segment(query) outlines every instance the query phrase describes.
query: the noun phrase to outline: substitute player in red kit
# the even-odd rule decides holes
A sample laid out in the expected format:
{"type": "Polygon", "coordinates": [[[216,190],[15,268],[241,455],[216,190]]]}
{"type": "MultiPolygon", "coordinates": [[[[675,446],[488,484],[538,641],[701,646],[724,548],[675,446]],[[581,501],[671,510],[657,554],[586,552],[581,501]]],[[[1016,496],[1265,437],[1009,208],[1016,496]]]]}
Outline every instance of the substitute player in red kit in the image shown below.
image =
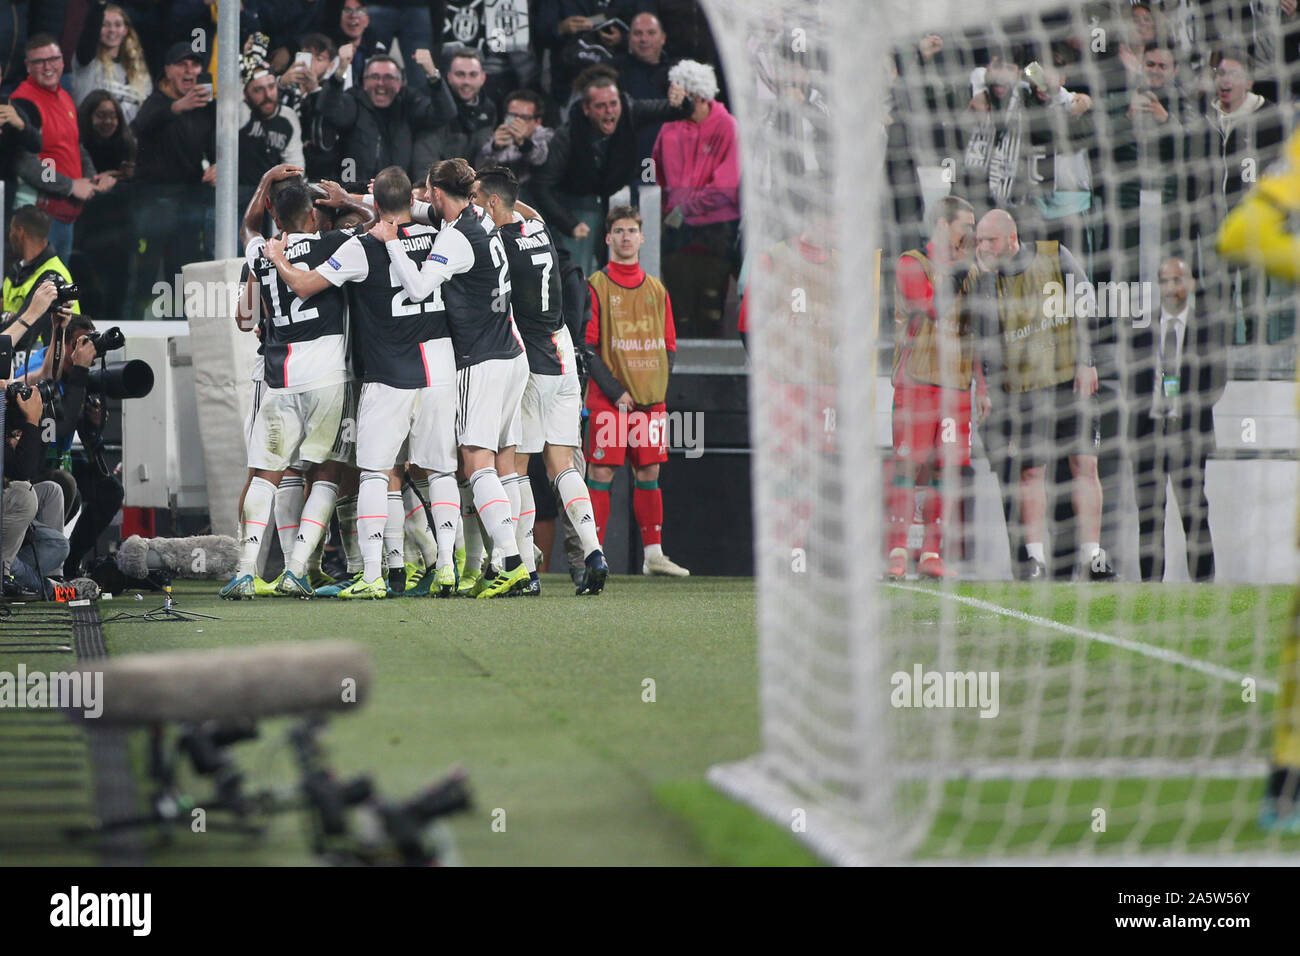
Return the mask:
{"type": "Polygon", "coordinates": [[[914,249],[901,254],[896,269],[893,426],[894,475],[889,497],[887,578],[903,578],[907,569],[906,536],[914,514],[916,484],[928,477],[930,488],[923,509],[925,535],[917,570],[924,576],[939,578],[956,576],[942,561],[943,508],[942,477],[945,467],[967,466],[970,460],[971,384],[976,383],[977,421],[982,421],[991,409],[982,373],[974,359],[974,333],[955,307],[962,281],[973,267],[975,217],[972,205],[960,197],[948,196],[937,201],[929,213],[930,237],[924,253],[914,249]]]}
{"type": "Polygon", "coordinates": [[[662,551],[663,502],[658,482],[660,465],[667,460],[666,391],[676,347],[671,303],[664,285],[639,267],[639,251],[643,242],[640,213],[632,206],[611,208],[606,220],[606,240],[610,254],[608,266],[589,277],[593,310],[585,338],[590,356],[591,381],[585,402],[590,414],[587,448],[589,493],[601,541],[610,511],[610,490],[615,472],[630,454],[634,475],[633,505],[645,553],[643,574],[688,577],[689,571],[670,560],[662,551]]]}

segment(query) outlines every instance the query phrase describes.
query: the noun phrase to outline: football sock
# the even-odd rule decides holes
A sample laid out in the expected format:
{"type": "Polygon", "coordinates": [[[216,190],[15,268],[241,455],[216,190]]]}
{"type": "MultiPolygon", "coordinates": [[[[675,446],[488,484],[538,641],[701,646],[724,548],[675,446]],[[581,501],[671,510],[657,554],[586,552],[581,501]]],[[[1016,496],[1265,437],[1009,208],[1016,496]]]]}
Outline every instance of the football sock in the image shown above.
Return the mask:
{"type": "Polygon", "coordinates": [[[613,481],[603,482],[587,479],[591,507],[593,512],[598,540],[602,541],[610,512],[610,491],[613,481]]]}
{"type": "Polygon", "coordinates": [[[325,542],[328,536],[328,515],[326,521],[326,527],[322,533],[316,546],[311,553],[306,563],[306,571],[309,575],[313,573],[321,572],[323,559],[325,542]]]}
{"type": "Polygon", "coordinates": [[[1034,560],[1046,565],[1044,546],[1043,542],[1028,542],[1025,546],[1029,557],[1034,560]]]}
{"type": "MultiPolygon", "coordinates": [[[[269,554],[270,546],[272,541],[275,536],[268,534],[260,534],[260,547],[255,561],[254,574],[259,578],[264,576],[264,570],[269,554]]],[[[241,511],[241,521],[242,519],[242,509],[241,511]]]]}
{"type": "Polygon", "coordinates": [[[433,532],[429,525],[428,512],[424,504],[429,490],[428,480],[420,482],[416,485],[406,484],[403,489],[402,498],[404,509],[404,530],[406,537],[416,545],[426,567],[432,568],[437,557],[437,543],[433,532]]]}
{"type": "Polygon", "coordinates": [[[886,547],[890,551],[901,548],[906,549],[908,530],[913,518],[915,503],[915,491],[913,478],[895,474],[889,492],[889,505],[886,547]]]}
{"type": "Polygon", "coordinates": [[[387,499],[388,475],[382,472],[363,471],[358,491],[356,523],[363,567],[363,581],[372,582],[380,578],[382,573],[385,539],[385,528],[388,520],[387,499]]]}
{"type": "Polygon", "coordinates": [[[384,563],[387,568],[403,568],[405,563],[404,546],[404,526],[405,512],[401,491],[389,490],[387,494],[387,517],[383,531],[384,553],[384,563]]]}
{"type": "Polygon", "coordinates": [[[944,508],[943,495],[937,479],[931,482],[931,487],[923,506],[923,520],[924,536],[922,552],[937,555],[941,553],[943,534],[944,508]]]}
{"type": "Polygon", "coordinates": [[[326,481],[317,481],[312,484],[311,491],[301,513],[298,533],[285,568],[300,577],[305,573],[307,562],[320,544],[328,527],[329,519],[336,505],[338,490],[337,484],[326,481]]]}
{"type": "MultiPolygon", "coordinates": [[[[536,562],[534,552],[534,530],[536,507],[530,479],[526,474],[516,474],[513,482],[519,502],[519,511],[516,520],[516,541],[522,561],[530,575],[536,572],[536,562]]],[[[511,490],[507,487],[508,495],[511,490]]]]}
{"type": "Polygon", "coordinates": [[[241,554],[236,576],[253,575],[262,537],[267,533],[267,525],[272,519],[276,486],[264,478],[253,477],[245,494],[241,520],[241,554]]]}
{"type": "Polygon", "coordinates": [[[639,527],[643,547],[660,544],[662,535],[663,507],[662,493],[657,479],[650,481],[634,481],[633,502],[634,513],[639,527]]]}
{"type": "Polygon", "coordinates": [[[502,566],[508,571],[519,564],[519,551],[515,540],[514,523],[510,513],[510,502],[494,467],[481,468],[469,477],[474,503],[485,532],[490,536],[494,550],[499,549],[503,556],[502,566]]]}
{"type": "Polygon", "coordinates": [[[356,495],[350,495],[337,500],[336,511],[339,523],[341,544],[344,554],[347,570],[351,575],[362,569],[361,551],[357,529],[357,508],[358,500],[356,495]]]}
{"type": "MultiPolygon", "coordinates": [[[[514,472],[499,477],[510,506],[512,521],[516,543],[518,548],[518,522],[520,506],[520,495],[518,489],[518,472],[514,472]]],[[[494,543],[492,562],[494,567],[501,567],[501,563],[505,553],[494,543]]]]}
{"type": "Polygon", "coordinates": [[[469,481],[459,485],[464,543],[466,553],[465,568],[477,571],[481,568],[484,549],[481,524],[474,506],[474,497],[469,481]]]}
{"type": "Polygon", "coordinates": [[[430,480],[419,485],[422,494],[426,494],[432,511],[436,533],[437,567],[441,568],[452,562],[459,523],[458,518],[461,506],[456,480],[453,473],[437,473],[430,480]]]}
{"type": "MultiPolygon", "coordinates": [[[[557,475],[554,481],[555,489],[566,514],[580,539],[585,557],[600,549],[601,545],[591,499],[587,485],[575,468],[568,468],[557,475]]],[[[606,492],[606,505],[608,508],[608,496],[606,492]]]]}
{"type": "Polygon", "coordinates": [[[301,475],[285,473],[282,477],[276,491],[274,511],[277,533],[286,567],[293,551],[300,524],[300,518],[305,505],[304,493],[305,489],[305,481],[301,475]]]}

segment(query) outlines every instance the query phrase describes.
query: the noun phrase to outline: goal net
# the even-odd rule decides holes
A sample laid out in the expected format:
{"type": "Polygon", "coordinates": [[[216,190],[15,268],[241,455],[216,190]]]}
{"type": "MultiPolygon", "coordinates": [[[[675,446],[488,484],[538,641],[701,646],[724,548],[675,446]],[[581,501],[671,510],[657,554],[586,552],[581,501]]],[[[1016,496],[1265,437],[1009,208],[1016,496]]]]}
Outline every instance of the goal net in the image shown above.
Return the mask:
{"type": "Polygon", "coordinates": [[[1268,2],[1006,3],[707,0],[743,145],[743,196],[760,667],[761,753],[711,770],[710,779],[839,863],[918,861],[1282,859],[1300,845],[1262,811],[1278,709],[1296,705],[1278,678],[1296,563],[1295,299],[1289,285],[1215,251],[1223,219],[1282,157],[1300,81],[1300,15],[1268,2]]]}

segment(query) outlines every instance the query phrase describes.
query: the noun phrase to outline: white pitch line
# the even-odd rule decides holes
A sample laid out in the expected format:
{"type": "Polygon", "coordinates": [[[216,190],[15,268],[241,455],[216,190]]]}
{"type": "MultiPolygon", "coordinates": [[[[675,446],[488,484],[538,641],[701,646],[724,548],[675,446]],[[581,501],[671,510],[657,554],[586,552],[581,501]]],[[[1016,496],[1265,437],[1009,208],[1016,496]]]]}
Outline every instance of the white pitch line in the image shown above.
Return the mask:
{"type": "Polygon", "coordinates": [[[898,776],[911,780],[949,779],[978,781],[1007,779],[1024,780],[1048,779],[1137,778],[1255,779],[1268,772],[1269,764],[1264,758],[1208,759],[1194,756],[1183,759],[1167,758],[1079,758],[1063,760],[1031,760],[1019,762],[980,762],[974,761],[901,763],[898,776]]]}
{"type": "Polygon", "coordinates": [[[889,587],[948,599],[962,604],[1100,643],[1106,644],[1144,656],[1190,669],[1235,685],[1239,687],[1244,678],[1254,679],[1258,689],[1277,694],[1278,686],[1275,681],[1239,672],[1143,642],[1076,627],[1047,618],[994,604],[980,599],[913,585],[885,582],[889,587]]]}

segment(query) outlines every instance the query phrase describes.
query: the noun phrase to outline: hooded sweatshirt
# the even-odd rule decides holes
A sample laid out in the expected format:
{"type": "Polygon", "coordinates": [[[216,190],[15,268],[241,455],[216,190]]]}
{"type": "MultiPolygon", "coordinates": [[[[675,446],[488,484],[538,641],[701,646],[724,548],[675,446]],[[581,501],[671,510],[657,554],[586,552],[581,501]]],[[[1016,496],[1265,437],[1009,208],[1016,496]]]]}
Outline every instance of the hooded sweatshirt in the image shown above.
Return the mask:
{"type": "Polygon", "coordinates": [[[662,207],[665,215],[680,205],[688,225],[699,226],[739,219],[739,154],[735,120],[722,103],[714,101],[708,116],[700,123],[684,120],[665,123],[659,133],[652,154],[657,179],[662,188],[662,207]]]}
{"type": "Polygon", "coordinates": [[[1248,92],[1241,106],[1230,113],[1225,112],[1216,99],[1208,113],[1211,145],[1209,152],[1215,165],[1215,189],[1226,205],[1231,206],[1277,156],[1284,136],[1283,125],[1277,109],[1259,94],[1248,92]],[[1243,163],[1248,158],[1252,164],[1243,163]],[[1248,169],[1254,175],[1246,175],[1248,169]]]}

